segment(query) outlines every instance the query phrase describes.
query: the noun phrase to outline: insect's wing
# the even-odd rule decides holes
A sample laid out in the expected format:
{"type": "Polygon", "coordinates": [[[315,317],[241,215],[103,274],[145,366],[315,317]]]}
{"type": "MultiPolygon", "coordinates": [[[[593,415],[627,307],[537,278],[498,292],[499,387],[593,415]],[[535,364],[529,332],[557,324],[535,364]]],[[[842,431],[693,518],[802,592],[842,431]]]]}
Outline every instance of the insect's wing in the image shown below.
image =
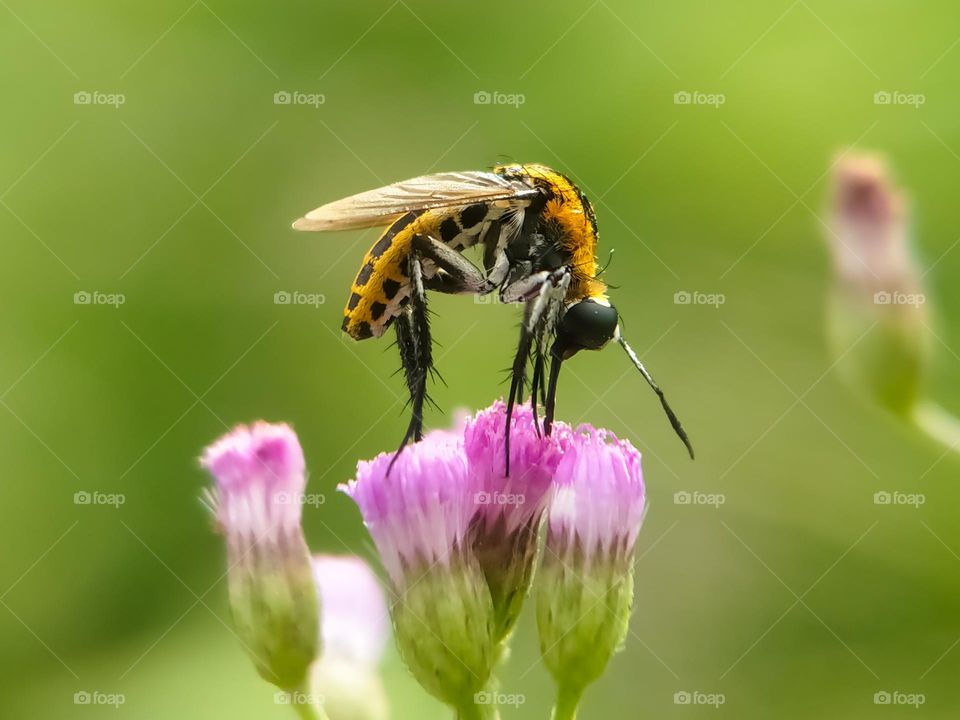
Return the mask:
{"type": "Polygon", "coordinates": [[[352,229],[386,225],[406,213],[449,207],[460,207],[476,203],[532,197],[537,191],[518,179],[508,179],[491,172],[464,171],[421,176],[335,201],[313,210],[293,223],[293,229],[311,231],[324,231],[352,229]]]}

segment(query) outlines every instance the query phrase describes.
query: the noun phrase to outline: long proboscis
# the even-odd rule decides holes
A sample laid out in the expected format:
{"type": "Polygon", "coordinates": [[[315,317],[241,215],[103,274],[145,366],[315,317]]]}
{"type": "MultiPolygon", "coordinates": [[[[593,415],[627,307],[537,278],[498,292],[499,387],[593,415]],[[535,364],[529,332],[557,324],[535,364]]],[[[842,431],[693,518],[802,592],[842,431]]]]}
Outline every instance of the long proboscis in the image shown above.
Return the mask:
{"type": "Polygon", "coordinates": [[[637,355],[622,336],[618,334],[617,341],[623,348],[632,362],[642,375],[653,391],[657,394],[663,409],[669,420],[672,427],[687,449],[691,460],[695,457],[694,451],[690,441],[678,418],[668,403],[663,392],[654,380],[637,355]]]}

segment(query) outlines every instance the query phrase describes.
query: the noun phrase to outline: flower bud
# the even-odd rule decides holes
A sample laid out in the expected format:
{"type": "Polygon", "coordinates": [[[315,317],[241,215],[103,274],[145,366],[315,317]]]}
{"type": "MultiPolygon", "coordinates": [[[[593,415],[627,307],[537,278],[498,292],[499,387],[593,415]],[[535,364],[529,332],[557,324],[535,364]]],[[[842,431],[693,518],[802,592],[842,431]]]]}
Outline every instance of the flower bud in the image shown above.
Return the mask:
{"type": "Polygon", "coordinates": [[[852,385],[889,410],[902,416],[910,416],[917,406],[928,364],[926,297],[909,238],[907,201],[893,182],[883,158],[872,155],[852,155],[839,162],[836,169],[827,238],[834,256],[835,279],[828,301],[828,332],[839,373],[852,385]]]}
{"type": "Polygon", "coordinates": [[[583,690],[600,676],[626,636],[633,600],[633,567],[635,542],[644,514],[644,492],[639,451],[607,432],[585,425],[568,435],[555,477],[556,491],[549,510],[546,541],[537,594],[537,618],[543,659],[558,686],[557,718],[573,718],[583,690]]]}
{"type": "Polygon", "coordinates": [[[470,535],[470,542],[490,588],[496,619],[497,639],[504,640],[515,625],[532,580],[538,548],[538,535],[544,510],[550,498],[553,476],[561,457],[561,448],[557,433],[549,437],[541,436],[534,425],[533,413],[529,404],[515,407],[510,427],[510,476],[505,475],[505,442],[506,408],[501,400],[480,413],[466,424],[464,439],[469,471],[475,487],[474,499],[477,509],[470,535]]]}
{"type": "Polygon", "coordinates": [[[427,691],[465,716],[477,716],[474,698],[487,684],[497,658],[492,600],[481,570],[468,545],[466,536],[476,509],[461,438],[452,432],[431,433],[421,441],[404,449],[390,469],[394,454],[382,454],[370,462],[359,462],[356,479],[341,487],[357,504],[389,576],[395,596],[391,609],[395,636],[402,657],[415,678],[427,691]]]}
{"type": "Polygon", "coordinates": [[[301,528],[301,498],[305,487],[304,458],[296,436],[289,426],[259,422],[250,427],[239,426],[205,450],[200,463],[213,477],[216,485],[208,494],[219,531],[226,537],[230,604],[236,632],[263,678],[290,693],[304,687],[309,667],[319,653],[319,628],[317,596],[308,551],[301,528]]]}

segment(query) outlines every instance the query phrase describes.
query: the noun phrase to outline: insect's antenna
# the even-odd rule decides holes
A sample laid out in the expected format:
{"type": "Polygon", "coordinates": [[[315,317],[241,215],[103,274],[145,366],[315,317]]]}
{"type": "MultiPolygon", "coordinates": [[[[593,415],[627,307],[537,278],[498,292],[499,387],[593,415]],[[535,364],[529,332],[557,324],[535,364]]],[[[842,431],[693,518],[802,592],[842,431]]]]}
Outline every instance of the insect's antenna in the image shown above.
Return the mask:
{"type": "Polygon", "coordinates": [[[605,273],[611,264],[614,257],[614,249],[610,249],[607,261],[604,266],[597,271],[595,277],[598,278],[605,273]]]}
{"type": "Polygon", "coordinates": [[[693,448],[688,437],[679,420],[667,401],[663,392],[646,369],[636,354],[623,337],[618,331],[616,339],[623,348],[632,362],[659,398],[662,406],[675,432],[682,441],[687,449],[691,460],[695,457],[693,448]]]}

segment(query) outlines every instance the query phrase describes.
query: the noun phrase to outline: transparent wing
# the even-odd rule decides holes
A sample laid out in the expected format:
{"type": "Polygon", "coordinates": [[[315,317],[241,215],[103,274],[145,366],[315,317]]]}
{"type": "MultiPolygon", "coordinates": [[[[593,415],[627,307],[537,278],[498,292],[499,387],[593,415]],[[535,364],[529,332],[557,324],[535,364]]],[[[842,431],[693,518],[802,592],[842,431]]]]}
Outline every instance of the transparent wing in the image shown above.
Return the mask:
{"type": "Polygon", "coordinates": [[[319,207],[293,223],[293,229],[309,231],[324,231],[352,229],[386,225],[405,213],[448,207],[459,207],[475,203],[531,197],[538,192],[520,180],[504,178],[492,172],[476,171],[464,171],[421,176],[344,198],[319,207]]]}

